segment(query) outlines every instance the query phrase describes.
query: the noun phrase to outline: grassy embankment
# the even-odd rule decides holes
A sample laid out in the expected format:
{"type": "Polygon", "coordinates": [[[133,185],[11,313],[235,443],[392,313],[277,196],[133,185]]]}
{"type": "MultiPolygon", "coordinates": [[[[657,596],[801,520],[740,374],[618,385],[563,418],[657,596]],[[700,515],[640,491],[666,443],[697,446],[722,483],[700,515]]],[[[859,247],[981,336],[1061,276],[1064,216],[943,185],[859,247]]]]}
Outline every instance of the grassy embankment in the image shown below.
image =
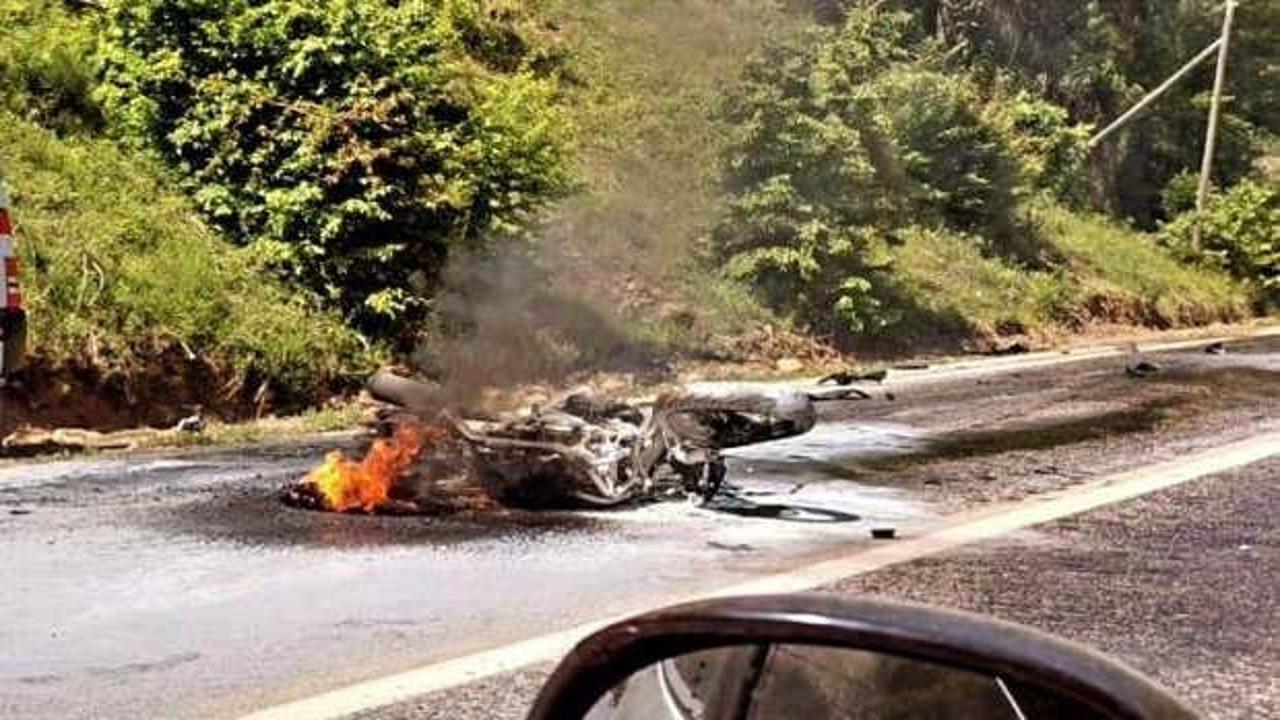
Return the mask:
{"type": "Polygon", "coordinates": [[[68,13],[59,2],[6,1],[0,7],[8,31],[0,40],[0,180],[8,187],[24,271],[23,287],[29,319],[30,372],[23,386],[8,393],[0,413],[0,431],[28,422],[108,428],[171,422],[197,405],[227,417],[316,406],[336,388],[348,387],[376,358],[363,342],[338,321],[270,278],[255,258],[227,243],[199,220],[176,179],[154,162],[108,137],[93,102],[92,16],[68,13]]]}

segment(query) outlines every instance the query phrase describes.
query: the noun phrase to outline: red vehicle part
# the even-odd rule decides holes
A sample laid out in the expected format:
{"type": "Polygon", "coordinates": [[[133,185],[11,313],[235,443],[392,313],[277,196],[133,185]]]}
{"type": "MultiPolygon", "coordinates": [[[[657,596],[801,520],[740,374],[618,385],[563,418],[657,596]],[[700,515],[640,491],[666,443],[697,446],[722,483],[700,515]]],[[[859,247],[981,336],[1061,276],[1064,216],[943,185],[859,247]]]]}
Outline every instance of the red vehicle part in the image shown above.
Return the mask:
{"type": "Polygon", "coordinates": [[[0,188],[0,298],[3,302],[0,306],[0,381],[21,369],[25,359],[26,341],[26,315],[23,308],[20,281],[20,267],[13,238],[13,230],[8,208],[7,195],[0,188]]]}

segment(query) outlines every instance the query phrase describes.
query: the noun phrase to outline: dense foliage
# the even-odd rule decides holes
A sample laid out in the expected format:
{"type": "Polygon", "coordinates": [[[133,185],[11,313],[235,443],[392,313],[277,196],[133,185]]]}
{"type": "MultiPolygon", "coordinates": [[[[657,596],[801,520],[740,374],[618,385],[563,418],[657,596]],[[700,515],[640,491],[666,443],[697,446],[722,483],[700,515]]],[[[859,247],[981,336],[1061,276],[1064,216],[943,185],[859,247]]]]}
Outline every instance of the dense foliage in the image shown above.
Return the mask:
{"type": "Polygon", "coordinates": [[[945,228],[970,235],[988,251],[1006,254],[1033,265],[1045,260],[1018,230],[1017,198],[1040,190],[1067,194],[1073,169],[1083,158],[1084,131],[1069,124],[1062,109],[1023,93],[991,102],[972,76],[950,69],[943,51],[910,13],[855,11],[837,28],[818,32],[803,41],[775,46],[750,64],[740,87],[729,97],[724,114],[735,130],[724,163],[724,180],[731,198],[711,237],[712,248],[727,264],[731,274],[756,286],[771,305],[822,331],[835,332],[871,330],[892,321],[895,313],[886,303],[885,253],[902,231],[913,226],[945,228]]]}
{"type": "Polygon", "coordinates": [[[1163,229],[1162,239],[1186,258],[1209,262],[1225,269],[1236,276],[1258,284],[1266,290],[1272,303],[1280,301],[1280,189],[1275,182],[1269,186],[1258,182],[1246,181],[1212,198],[1204,214],[1199,217],[1193,210],[1180,215],[1163,229]],[[1194,240],[1199,229],[1199,246],[1194,240]]]}
{"type": "Polygon", "coordinates": [[[566,122],[554,102],[556,83],[545,71],[551,57],[521,33],[518,20],[475,0],[400,3],[389,0],[227,0],[139,0],[112,4],[106,45],[103,102],[123,134],[144,139],[189,178],[196,203],[216,224],[288,276],[340,308],[367,333],[404,339],[425,313],[440,269],[452,248],[481,246],[490,236],[517,232],[532,212],[568,188],[566,122]]]}
{"type": "MultiPolygon", "coordinates": [[[[988,78],[1006,76],[1067,109],[1074,121],[1106,125],[1220,35],[1223,3],[1218,0],[1183,0],[1179,2],[1112,2],[1067,0],[901,0],[889,3],[915,11],[930,33],[955,53],[953,57],[988,78]]],[[[1102,207],[1151,227],[1161,216],[1160,193],[1176,174],[1199,165],[1214,62],[1203,64],[1133,124],[1110,140],[1092,157],[1090,177],[1093,199],[1102,207]]],[[[1229,62],[1227,97],[1216,163],[1216,181],[1227,187],[1249,173],[1252,161],[1280,130],[1280,0],[1249,0],[1239,4],[1229,62]]]]}

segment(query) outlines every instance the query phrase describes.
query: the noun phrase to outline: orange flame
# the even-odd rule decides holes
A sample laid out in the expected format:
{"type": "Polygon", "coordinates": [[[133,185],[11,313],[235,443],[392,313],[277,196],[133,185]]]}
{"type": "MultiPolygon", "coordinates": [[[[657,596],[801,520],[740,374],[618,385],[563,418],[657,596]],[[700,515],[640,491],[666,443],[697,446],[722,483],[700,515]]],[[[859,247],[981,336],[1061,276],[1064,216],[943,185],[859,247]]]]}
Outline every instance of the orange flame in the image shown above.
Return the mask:
{"type": "Polygon", "coordinates": [[[339,512],[356,511],[371,512],[387,502],[392,486],[419,458],[427,441],[436,439],[435,433],[414,424],[405,423],[399,426],[392,438],[376,440],[365,458],[359,462],[349,459],[340,451],[331,452],[322,464],[311,472],[307,479],[324,499],[329,509],[339,512]]]}

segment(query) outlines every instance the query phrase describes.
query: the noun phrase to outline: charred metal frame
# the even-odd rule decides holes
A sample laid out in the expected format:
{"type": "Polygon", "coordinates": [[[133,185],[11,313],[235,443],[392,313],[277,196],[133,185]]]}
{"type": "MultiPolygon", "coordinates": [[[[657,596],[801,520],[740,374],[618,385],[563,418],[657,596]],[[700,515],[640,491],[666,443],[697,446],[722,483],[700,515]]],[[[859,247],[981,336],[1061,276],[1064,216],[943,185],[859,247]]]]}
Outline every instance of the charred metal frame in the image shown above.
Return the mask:
{"type": "Polygon", "coordinates": [[[788,390],[760,391],[667,393],[646,406],[600,400],[586,391],[575,391],[543,408],[497,422],[473,421],[449,418],[457,433],[471,445],[479,478],[491,495],[505,504],[544,507],[570,502],[593,507],[607,507],[668,492],[680,492],[708,500],[718,492],[727,473],[723,450],[796,436],[811,431],[817,420],[816,402],[866,398],[866,394],[854,388],[812,393],[788,390]]]}
{"type": "Polygon", "coordinates": [[[606,507],[673,494],[711,499],[720,489],[727,471],[723,450],[806,434],[817,422],[816,404],[829,401],[866,399],[871,396],[856,387],[824,390],[742,388],[711,390],[688,390],[664,394],[652,403],[631,403],[602,398],[585,389],[571,391],[545,406],[495,419],[471,419],[440,412],[438,399],[430,386],[385,372],[371,377],[367,388],[376,398],[396,404],[402,413],[429,421],[442,419],[469,448],[474,473],[491,497],[506,505],[535,508],[568,507],[606,507]]]}

